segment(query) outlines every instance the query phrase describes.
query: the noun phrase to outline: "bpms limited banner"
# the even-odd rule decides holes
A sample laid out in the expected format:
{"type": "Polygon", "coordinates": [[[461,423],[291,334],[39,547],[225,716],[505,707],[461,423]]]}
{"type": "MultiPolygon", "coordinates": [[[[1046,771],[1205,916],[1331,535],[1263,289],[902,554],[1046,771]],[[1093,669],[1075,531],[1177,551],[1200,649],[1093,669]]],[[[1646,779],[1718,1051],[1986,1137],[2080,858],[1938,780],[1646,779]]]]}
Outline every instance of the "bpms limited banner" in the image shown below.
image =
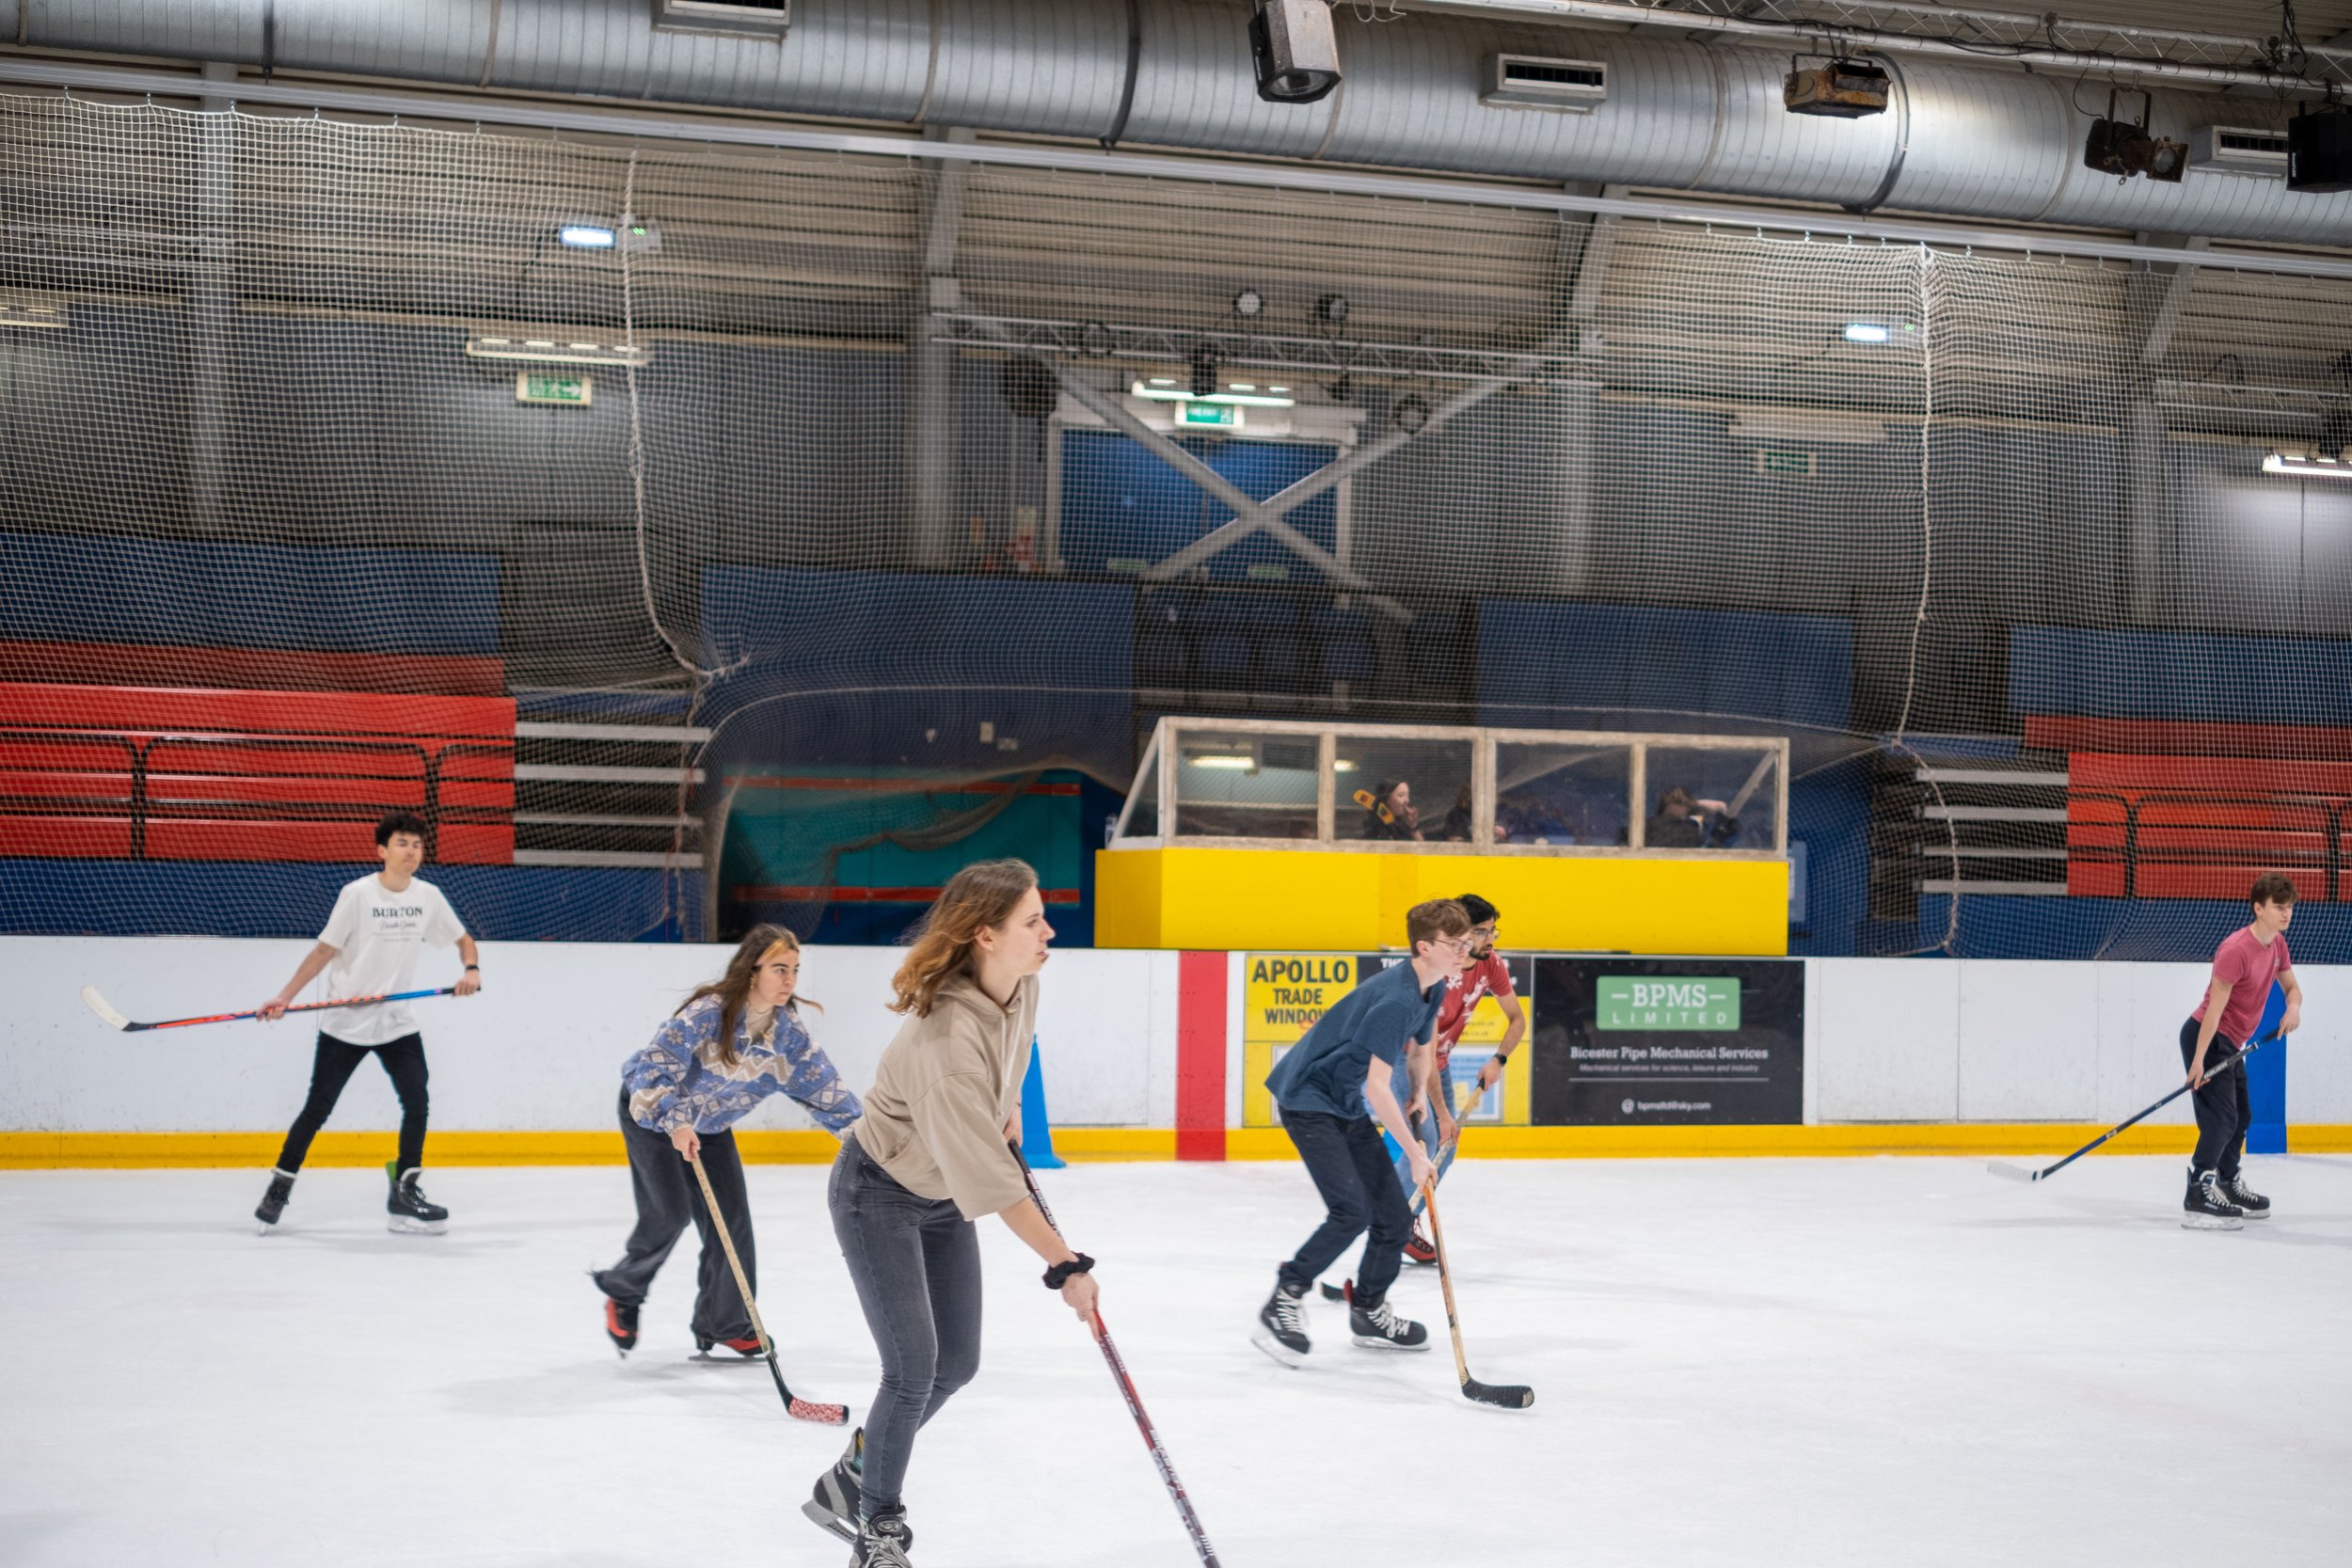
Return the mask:
{"type": "Polygon", "coordinates": [[[1533,1120],[1548,1125],[1793,1124],[1803,1122],[1804,969],[1800,960],[1543,958],[1534,962],[1533,1120]]]}

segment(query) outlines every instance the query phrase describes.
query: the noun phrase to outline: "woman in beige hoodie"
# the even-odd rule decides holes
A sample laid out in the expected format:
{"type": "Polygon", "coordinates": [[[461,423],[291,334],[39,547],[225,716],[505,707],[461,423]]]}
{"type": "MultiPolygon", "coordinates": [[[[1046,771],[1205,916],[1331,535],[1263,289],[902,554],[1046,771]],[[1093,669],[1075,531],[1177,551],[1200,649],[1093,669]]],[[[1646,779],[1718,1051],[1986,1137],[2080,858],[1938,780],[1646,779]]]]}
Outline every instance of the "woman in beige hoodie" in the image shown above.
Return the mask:
{"type": "Polygon", "coordinates": [[[1033,868],[1015,859],[966,866],[943,891],[894,979],[894,1010],[905,1015],[832,1171],[828,1197],[834,1227],[881,1358],[882,1376],[866,1421],[803,1512],[856,1546],[851,1568],[903,1568],[912,1541],[899,1494],[915,1433],[977,1370],[982,1274],[974,1220],[995,1213],[1049,1265],[1044,1279],[1084,1321],[1091,1322],[1096,1297],[1091,1260],[1064,1243],[1031,1200],[1014,1147],[1020,1140],[1020,1097],[1033,1040],[1039,981],[1052,937],[1033,868]]]}

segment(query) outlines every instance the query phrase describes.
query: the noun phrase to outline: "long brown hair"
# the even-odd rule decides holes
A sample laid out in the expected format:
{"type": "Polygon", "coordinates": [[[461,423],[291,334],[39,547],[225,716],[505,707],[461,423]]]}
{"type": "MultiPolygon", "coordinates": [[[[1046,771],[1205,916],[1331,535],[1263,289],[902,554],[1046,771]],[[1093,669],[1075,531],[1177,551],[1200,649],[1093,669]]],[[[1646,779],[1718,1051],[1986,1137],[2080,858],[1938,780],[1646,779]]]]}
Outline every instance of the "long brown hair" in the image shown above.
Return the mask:
{"type": "MultiPolygon", "coordinates": [[[[749,1005],[750,993],[759,967],[769,954],[779,945],[798,954],[803,948],[798,937],[787,927],[762,923],[743,937],[721,979],[697,987],[675,1011],[680,1014],[703,999],[715,996],[721,1001],[717,1050],[722,1065],[735,1067],[740,1059],[735,1045],[735,1034],[749,1005]]],[[[786,1009],[795,1011],[802,1001],[822,1011],[821,1004],[800,994],[786,1003],[786,1009]]]]}
{"type": "Polygon", "coordinates": [[[1020,859],[1002,859],[973,863],[956,873],[913,934],[913,946],[892,980],[896,1000],[889,1006],[891,1011],[927,1018],[943,985],[951,977],[969,969],[978,930],[1003,924],[1039,883],[1035,869],[1020,859]]]}

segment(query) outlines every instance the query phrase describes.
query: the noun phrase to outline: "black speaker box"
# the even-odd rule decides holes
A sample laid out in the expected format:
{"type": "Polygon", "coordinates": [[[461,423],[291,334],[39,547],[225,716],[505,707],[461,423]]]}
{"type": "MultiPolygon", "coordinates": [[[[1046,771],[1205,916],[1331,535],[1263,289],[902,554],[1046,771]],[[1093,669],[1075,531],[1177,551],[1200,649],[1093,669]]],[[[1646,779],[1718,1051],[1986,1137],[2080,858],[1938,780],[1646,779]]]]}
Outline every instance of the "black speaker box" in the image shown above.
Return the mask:
{"type": "Polygon", "coordinates": [[[2288,186],[2291,190],[2318,193],[2333,193],[2352,190],[2352,112],[2327,112],[2302,114],[2288,121],[2288,186]]]}

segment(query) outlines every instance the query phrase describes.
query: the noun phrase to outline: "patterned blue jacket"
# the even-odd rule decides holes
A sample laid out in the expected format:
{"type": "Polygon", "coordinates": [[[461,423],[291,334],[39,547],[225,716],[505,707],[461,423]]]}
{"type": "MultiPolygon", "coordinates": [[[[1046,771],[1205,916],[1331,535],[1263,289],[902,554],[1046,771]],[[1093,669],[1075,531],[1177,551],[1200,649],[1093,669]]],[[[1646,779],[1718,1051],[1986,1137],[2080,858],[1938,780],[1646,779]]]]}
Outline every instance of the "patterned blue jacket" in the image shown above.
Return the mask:
{"type": "Polygon", "coordinates": [[[631,1117],[644,1127],[666,1134],[690,1122],[701,1135],[725,1132],[771,1095],[781,1092],[803,1105],[821,1127],[837,1134],[863,1115],[859,1099],[842,1084],[834,1066],[790,1007],[776,1011],[770,1030],[754,1038],[745,1021],[739,1021],[736,1035],[737,1065],[723,1066],[716,1048],[721,1002],[716,996],[702,998],[664,1022],[648,1045],[629,1057],[623,1071],[631,1117]]]}

